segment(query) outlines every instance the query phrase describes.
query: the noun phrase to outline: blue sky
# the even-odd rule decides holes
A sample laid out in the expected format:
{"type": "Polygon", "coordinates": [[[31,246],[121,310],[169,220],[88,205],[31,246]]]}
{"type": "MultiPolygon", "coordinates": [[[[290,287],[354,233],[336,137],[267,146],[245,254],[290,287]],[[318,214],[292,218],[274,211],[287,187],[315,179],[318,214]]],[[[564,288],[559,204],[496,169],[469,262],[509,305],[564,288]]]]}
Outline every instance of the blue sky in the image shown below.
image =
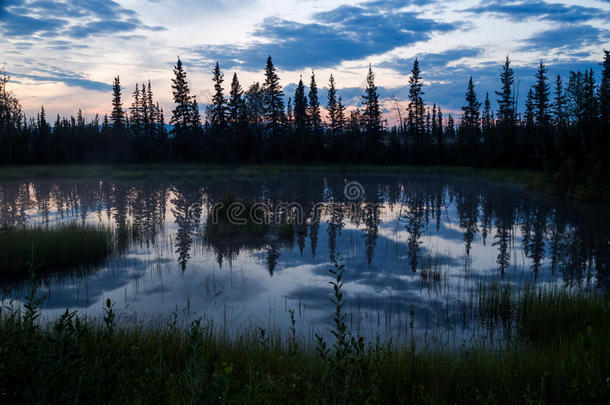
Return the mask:
{"type": "Polygon", "coordinates": [[[158,98],[168,111],[171,107],[171,67],[179,54],[187,67],[191,87],[203,105],[211,99],[211,68],[218,59],[228,78],[236,70],[244,87],[261,79],[266,56],[271,53],[287,92],[291,93],[300,76],[307,80],[315,69],[319,87],[325,87],[330,73],[334,74],[342,95],[352,106],[358,103],[369,62],[374,66],[389,121],[393,120],[395,105],[391,100],[395,96],[402,107],[406,107],[408,75],[414,58],[420,58],[425,85],[425,102],[437,102],[447,111],[460,111],[469,75],[473,75],[480,100],[489,92],[495,105],[493,93],[498,87],[498,73],[507,53],[513,61],[520,93],[525,96],[540,59],[549,64],[549,76],[592,67],[598,71],[603,49],[610,49],[610,0],[559,1],[527,1],[467,0],[462,1],[408,0],[335,1],[319,0],[114,0],[0,0],[0,61],[13,78],[11,88],[20,98],[27,113],[34,114],[43,104],[50,114],[72,115],[79,107],[90,117],[97,112],[104,114],[110,110],[110,84],[114,76],[121,75],[125,96],[130,95],[136,82],[151,80],[158,98]]]}

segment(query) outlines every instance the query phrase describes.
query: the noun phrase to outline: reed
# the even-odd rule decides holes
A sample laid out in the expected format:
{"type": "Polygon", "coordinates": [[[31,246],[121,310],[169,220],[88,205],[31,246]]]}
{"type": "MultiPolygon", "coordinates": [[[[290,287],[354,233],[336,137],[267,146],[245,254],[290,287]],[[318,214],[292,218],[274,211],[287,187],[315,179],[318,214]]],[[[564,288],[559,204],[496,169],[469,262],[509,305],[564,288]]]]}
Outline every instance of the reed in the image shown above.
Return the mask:
{"type": "Polygon", "coordinates": [[[27,270],[35,263],[38,270],[44,272],[70,269],[76,267],[91,267],[101,264],[113,250],[113,233],[110,228],[101,226],[73,224],[67,224],[56,228],[34,227],[15,228],[11,227],[0,230],[0,274],[7,276],[27,275],[27,270]]]}
{"type": "Polygon", "coordinates": [[[0,308],[0,402],[17,403],[363,403],[607,403],[610,398],[610,308],[608,298],[593,291],[574,291],[561,288],[539,289],[530,288],[521,293],[503,285],[477,290],[473,313],[477,318],[510,323],[517,333],[511,334],[503,344],[447,348],[433,347],[415,350],[414,346],[365,341],[345,323],[343,284],[344,266],[336,261],[331,271],[334,310],[330,341],[318,335],[314,342],[308,342],[295,331],[294,313],[289,312],[292,328],[286,334],[258,329],[246,330],[232,339],[212,324],[203,324],[200,319],[191,320],[183,328],[176,322],[135,325],[124,325],[118,322],[113,303],[107,300],[103,319],[86,318],[69,311],[53,320],[41,321],[39,308],[42,298],[37,294],[34,282],[24,306],[3,302],[0,308]]]}

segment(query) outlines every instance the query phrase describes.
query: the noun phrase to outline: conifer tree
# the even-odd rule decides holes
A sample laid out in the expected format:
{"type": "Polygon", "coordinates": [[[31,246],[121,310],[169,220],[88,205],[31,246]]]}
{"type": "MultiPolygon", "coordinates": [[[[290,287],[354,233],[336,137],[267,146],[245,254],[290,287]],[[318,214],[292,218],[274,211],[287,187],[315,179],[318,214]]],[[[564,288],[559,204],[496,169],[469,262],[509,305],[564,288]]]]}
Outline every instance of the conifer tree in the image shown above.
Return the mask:
{"type": "Polygon", "coordinates": [[[301,134],[303,134],[307,127],[307,101],[305,95],[305,90],[304,85],[302,79],[300,79],[295,91],[294,100],[294,124],[297,131],[301,134]]]}
{"type": "Polygon", "coordinates": [[[334,129],[336,134],[342,134],[343,131],[346,125],[346,109],[341,96],[340,96],[337,103],[336,122],[336,126],[334,129]]]}
{"type": "Polygon", "coordinates": [[[560,126],[565,123],[565,109],[566,99],[564,94],[562,78],[558,74],[555,81],[554,102],[553,101],[554,114],[555,122],[560,126]]]}
{"type": "Polygon", "coordinates": [[[239,82],[238,77],[236,73],[234,73],[232,79],[231,85],[230,96],[228,107],[230,121],[234,127],[239,121],[243,104],[243,90],[239,82]]]}
{"type": "Polygon", "coordinates": [[[265,81],[262,89],[264,97],[264,106],[265,118],[270,129],[273,135],[278,135],[284,118],[284,111],[283,92],[280,84],[280,80],[276,72],[276,68],[273,64],[271,56],[268,56],[265,72],[265,81]]]}
{"type": "Polygon", "coordinates": [[[338,109],[337,94],[335,85],[335,81],[333,76],[331,73],[329,81],[329,86],[327,98],[327,104],[326,108],[328,113],[329,119],[329,124],[331,131],[332,135],[337,135],[337,121],[338,109]]]}
{"type": "Polygon", "coordinates": [[[190,124],[194,134],[197,134],[201,132],[202,128],[201,116],[200,115],[198,103],[196,99],[196,96],[192,96],[189,110],[190,124]]]}
{"type": "Polygon", "coordinates": [[[501,81],[501,91],[496,91],[496,95],[500,97],[497,101],[499,106],[498,115],[498,119],[504,124],[512,124],[514,117],[514,99],[512,94],[514,82],[514,71],[510,66],[511,62],[507,54],[503,69],[500,75],[501,81]]]}
{"type": "Polygon", "coordinates": [[[443,115],[441,107],[439,105],[437,115],[437,128],[436,137],[437,155],[437,159],[441,164],[444,160],[445,148],[445,144],[443,124],[443,115]]]}
{"type": "MultiPolygon", "coordinates": [[[[147,123],[149,127],[154,126],[158,113],[158,109],[154,102],[152,87],[150,80],[148,80],[146,94],[145,98],[148,112],[147,123]]],[[[152,130],[149,130],[149,134],[150,132],[152,130]]]]}
{"type": "Polygon", "coordinates": [[[192,101],[189,88],[186,77],[186,73],[180,58],[178,58],[176,65],[174,68],[174,77],[172,80],[173,98],[174,98],[175,107],[172,112],[172,117],[170,123],[174,125],[173,132],[176,137],[186,136],[191,122],[193,121],[191,116],[192,106],[192,101]]]}
{"type": "Polygon", "coordinates": [[[424,108],[423,95],[426,94],[422,91],[423,83],[418,59],[416,58],[413,64],[409,81],[409,88],[408,123],[408,132],[414,137],[417,149],[420,149],[425,128],[424,108]]]}
{"type": "Polygon", "coordinates": [[[455,122],[454,118],[452,114],[449,114],[448,118],[446,135],[449,139],[453,139],[454,138],[456,133],[455,128],[455,122]]]}
{"type": "Polygon", "coordinates": [[[466,95],[466,99],[467,105],[463,106],[462,110],[464,114],[463,119],[460,126],[469,131],[469,135],[473,137],[477,135],[480,127],[480,114],[479,109],[481,104],[477,99],[476,93],[474,89],[474,84],[471,75],[468,85],[466,95]]]}
{"type": "Polygon", "coordinates": [[[491,109],[491,103],[489,97],[489,93],[486,93],[485,101],[484,102],[484,107],[482,117],[482,126],[484,134],[489,134],[489,132],[492,126],[491,109]]]}
{"type": "Polygon", "coordinates": [[[212,97],[212,102],[210,118],[212,129],[220,133],[226,130],[227,118],[227,102],[224,95],[224,88],[221,86],[224,81],[224,76],[221,72],[218,61],[213,70],[214,94],[212,97]]]}
{"type": "Polygon", "coordinates": [[[317,86],[314,72],[312,72],[310,84],[309,89],[309,100],[308,111],[309,123],[311,126],[312,133],[316,136],[321,135],[321,117],[317,86]]]}
{"type": "Polygon", "coordinates": [[[538,70],[535,76],[536,80],[536,83],[534,87],[533,101],[535,109],[535,116],[537,124],[544,127],[548,125],[549,121],[549,101],[550,93],[549,86],[546,74],[548,70],[544,64],[540,62],[538,70]]]}
{"type": "Polygon", "coordinates": [[[131,125],[134,130],[139,131],[142,123],[141,110],[141,103],[139,85],[137,82],[136,85],[135,90],[133,94],[133,100],[132,104],[130,108],[130,119],[131,125]]]}
{"type": "Polygon", "coordinates": [[[150,118],[151,112],[148,100],[146,89],[146,84],[142,82],[141,97],[140,95],[141,103],[141,122],[142,132],[147,135],[149,130],[150,122],[150,118]]]}
{"type": "Polygon", "coordinates": [[[377,87],[374,82],[375,77],[370,64],[367,76],[367,84],[364,95],[362,96],[363,100],[363,110],[362,117],[365,128],[370,138],[376,146],[378,135],[382,127],[381,122],[381,112],[377,87]]]}
{"type": "Polygon", "coordinates": [[[124,128],[125,124],[125,114],[122,107],[121,92],[120,79],[117,75],[114,80],[113,85],[113,99],[112,103],[113,107],[111,115],[111,120],[113,128],[118,129],[124,128]]]}

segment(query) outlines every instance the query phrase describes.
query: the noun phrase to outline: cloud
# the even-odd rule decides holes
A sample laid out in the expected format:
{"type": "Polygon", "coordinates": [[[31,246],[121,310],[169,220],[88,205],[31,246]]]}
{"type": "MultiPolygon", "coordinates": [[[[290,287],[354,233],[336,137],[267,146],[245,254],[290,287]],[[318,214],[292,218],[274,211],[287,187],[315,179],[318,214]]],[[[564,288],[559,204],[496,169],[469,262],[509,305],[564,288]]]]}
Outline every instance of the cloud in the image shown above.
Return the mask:
{"type": "Polygon", "coordinates": [[[425,18],[414,12],[396,11],[389,6],[395,2],[375,2],[370,5],[366,3],[361,6],[341,6],[331,10],[314,14],[312,23],[300,23],[276,17],[266,18],[252,35],[260,39],[244,46],[226,45],[204,45],[195,50],[203,59],[210,61],[218,60],[227,68],[240,67],[246,69],[259,69],[263,66],[266,56],[271,54],[277,66],[287,69],[300,69],[306,67],[331,67],[347,60],[359,60],[371,55],[384,53],[398,47],[429,39],[432,33],[453,31],[462,26],[460,22],[448,23],[425,18]],[[387,8],[382,8],[383,3],[387,8]]]}
{"type": "Polygon", "coordinates": [[[87,79],[85,76],[74,73],[59,72],[55,74],[27,74],[14,72],[6,73],[17,78],[22,78],[34,80],[40,82],[59,82],[71,87],[79,87],[88,90],[107,92],[111,90],[112,86],[107,83],[87,79]]]}
{"type": "MultiPolygon", "coordinates": [[[[463,58],[475,58],[479,56],[483,53],[483,48],[467,47],[469,48],[462,48],[450,49],[446,51],[438,53],[426,53],[418,55],[417,56],[420,63],[420,68],[430,71],[437,71],[446,67],[451,63],[459,60],[463,58]]],[[[404,74],[410,74],[415,57],[413,58],[395,58],[381,63],[377,66],[385,68],[390,68],[404,74]]]]}
{"type": "Polygon", "coordinates": [[[75,0],[71,1],[49,0],[7,0],[0,4],[0,30],[6,37],[16,37],[33,36],[52,37],[65,36],[77,39],[81,39],[91,36],[130,32],[137,30],[159,31],[166,28],[157,26],[153,27],[148,26],[139,19],[136,12],[125,8],[112,0],[75,0]]]}
{"type": "Polygon", "coordinates": [[[572,25],[568,26],[564,26],[544,31],[533,36],[524,41],[524,45],[519,49],[524,51],[534,50],[538,51],[545,50],[567,50],[580,49],[587,46],[603,43],[605,39],[609,37],[610,31],[601,29],[588,25],[572,25]]]}
{"type": "Polygon", "coordinates": [[[22,37],[37,34],[41,34],[47,36],[56,32],[61,28],[66,25],[67,21],[55,18],[36,18],[22,15],[18,15],[5,10],[2,14],[2,21],[0,21],[0,27],[4,30],[3,35],[10,37],[22,37]]]}
{"type": "Polygon", "coordinates": [[[542,1],[530,1],[512,2],[494,1],[488,1],[486,5],[481,4],[475,7],[464,10],[465,11],[477,14],[486,13],[506,17],[513,21],[525,21],[534,18],[540,20],[544,20],[567,23],[578,23],[600,18],[605,19],[609,19],[609,12],[598,8],[573,5],[567,5],[556,3],[549,3],[542,1]]]}

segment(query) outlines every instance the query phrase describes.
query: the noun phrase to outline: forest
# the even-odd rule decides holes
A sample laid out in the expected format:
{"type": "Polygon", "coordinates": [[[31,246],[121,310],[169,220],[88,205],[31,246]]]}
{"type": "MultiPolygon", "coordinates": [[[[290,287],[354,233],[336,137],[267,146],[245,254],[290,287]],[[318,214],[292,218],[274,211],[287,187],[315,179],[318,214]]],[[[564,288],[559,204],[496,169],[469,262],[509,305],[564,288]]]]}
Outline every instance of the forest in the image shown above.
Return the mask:
{"type": "Polygon", "coordinates": [[[130,102],[125,99],[119,76],[113,80],[112,113],[86,121],[79,109],[77,116],[48,118],[43,107],[36,117],[25,117],[17,97],[7,89],[10,77],[3,73],[0,82],[0,161],[1,165],[76,163],[175,162],[263,164],[339,164],[467,166],[529,170],[546,173],[548,179],[564,190],[583,183],[591,189],[606,189],[610,182],[610,169],[608,160],[610,125],[610,51],[604,51],[601,78],[596,78],[593,69],[582,72],[570,72],[569,77],[549,77],[547,66],[540,61],[533,86],[528,91],[523,114],[517,112],[515,74],[508,56],[498,71],[498,90],[483,97],[475,90],[476,77],[467,79],[464,104],[460,115],[444,114],[440,107],[425,100],[424,78],[416,58],[409,79],[409,101],[405,112],[398,106],[399,120],[393,127],[386,124],[374,72],[370,65],[360,107],[348,108],[339,94],[333,75],[329,79],[327,100],[322,108],[315,73],[306,87],[301,79],[293,95],[285,95],[270,55],[267,60],[263,83],[257,82],[245,89],[233,73],[227,98],[225,79],[218,62],[213,70],[214,91],[211,103],[202,115],[196,98],[192,93],[182,61],[178,59],[173,71],[172,83],[174,106],[166,121],[166,115],[155,99],[150,81],[136,86],[130,102]]]}

